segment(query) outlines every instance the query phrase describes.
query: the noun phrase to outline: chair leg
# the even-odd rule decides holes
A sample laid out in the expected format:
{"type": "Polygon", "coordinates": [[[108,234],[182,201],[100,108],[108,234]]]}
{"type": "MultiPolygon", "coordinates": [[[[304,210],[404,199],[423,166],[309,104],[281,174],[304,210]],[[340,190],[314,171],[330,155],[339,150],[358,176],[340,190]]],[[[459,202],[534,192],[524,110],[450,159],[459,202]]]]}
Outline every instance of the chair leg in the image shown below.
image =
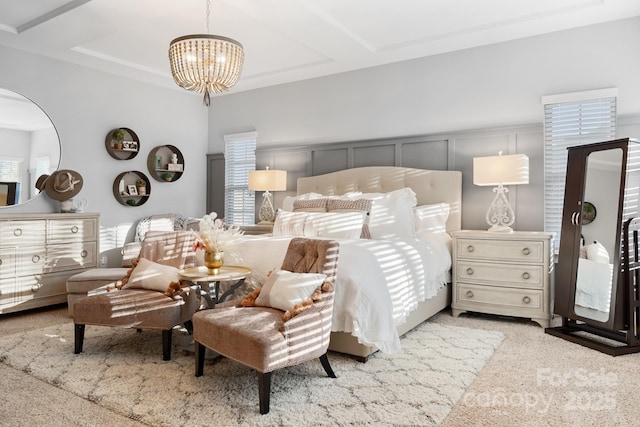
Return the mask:
{"type": "Polygon", "coordinates": [[[196,341],[194,342],[195,352],[195,377],[199,377],[203,375],[204,362],[206,349],[204,345],[196,341]]]}
{"type": "Polygon", "coordinates": [[[336,378],[336,376],[329,363],[328,356],[327,358],[327,353],[326,353],[319,357],[321,358],[320,359],[321,363],[325,371],[330,378],[336,378]]]}
{"type": "Polygon", "coordinates": [[[171,359],[171,355],[172,333],[172,329],[168,329],[170,330],[163,330],[162,333],[163,361],[167,361],[171,359]]]}
{"type": "Polygon", "coordinates": [[[184,325],[186,330],[188,331],[189,335],[192,335],[193,333],[193,324],[191,320],[189,320],[184,323],[184,325]]]}
{"type": "Polygon", "coordinates": [[[266,373],[258,373],[259,397],[260,414],[266,414],[269,412],[270,398],[271,378],[272,372],[268,372],[266,373]]]}
{"type": "Polygon", "coordinates": [[[75,343],[74,354],[78,354],[82,352],[84,336],[85,329],[85,325],[83,324],[74,324],[74,339],[75,343]]]}

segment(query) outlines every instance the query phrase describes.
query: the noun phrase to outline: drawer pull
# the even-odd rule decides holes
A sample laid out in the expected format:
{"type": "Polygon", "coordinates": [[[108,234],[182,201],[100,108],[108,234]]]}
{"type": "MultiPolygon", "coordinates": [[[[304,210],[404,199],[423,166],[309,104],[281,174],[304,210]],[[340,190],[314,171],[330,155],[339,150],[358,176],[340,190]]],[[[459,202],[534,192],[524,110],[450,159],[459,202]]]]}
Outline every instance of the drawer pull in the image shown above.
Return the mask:
{"type": "Polygon", "coordinates": [[[522,300],[524,304],[529,304],[531,301],[530,297],[528,296],[524,296],[522,300]]]}
{"type": "Polygon", "coordinates": [[[529,248],[528,247],[524,247],[526,248],[523,248],[522,253],[524,255],[530,255],[531,252],[529,248]]]}
{"type": "Polygon", "coordinates": [[[78,232],[79,230],[79,229],[75,224],[73,227],[72,225],[71,232],[74,234],[78,232]]]}
{"type": "Polygon", "coordinates": [[[468,245],[467,247],[467,251],[470,252],[474,252],[474,246],[472,245],[468,245]]]}
{"type": "Polygon", "coordinates": [[[469,289],[466,293],[466,297],[469,298],[473,298],[474,295],[472,291],[470,290],[469,289]]]}
{"type": "Polygon", "coordinates": [[[466,271],[467,275],[473,275],[474,271],[473,269],[469,267],[466,271]]]}
{"type": "Polygon", "coordinates": [[[32,261],[33,263],[37,263],[39,262],[41,258],[38,254],[32,256],[32,261]]]}
{"type": "Polygon", "coordinates": [[[3,262],[1,258],[0,261],[0,266],[1,266],[3,262]]]}
{"type": "Polygon", "coordinates": [[[13,233],[15,237],[21,236],[23,232],[22,229],[18,228],[16,228],[13,233]]]}
{"type": "Polygon", "coordinates": [[[81,257],[83,258],[87,257],[88,253],[86,250],[83,250],[81,253],[81,257]]]}
{"type": "Polygon", "coordinates": [[[522,277],[525,281],[526,280],[530,279],[531,276],[530,275],[528,272],[524,272],[522,275],[522,277]]]}

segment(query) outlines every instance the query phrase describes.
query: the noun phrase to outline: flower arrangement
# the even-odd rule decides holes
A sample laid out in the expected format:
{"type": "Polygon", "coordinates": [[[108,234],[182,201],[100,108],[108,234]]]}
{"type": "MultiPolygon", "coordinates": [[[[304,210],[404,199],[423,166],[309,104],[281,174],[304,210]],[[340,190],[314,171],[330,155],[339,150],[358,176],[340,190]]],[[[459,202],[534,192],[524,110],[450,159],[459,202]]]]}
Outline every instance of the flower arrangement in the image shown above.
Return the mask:
{"type": "Polygon", "coordinates": [[[232,249],[236,244],[239,238],[243,235],[244,232],[233,226],[226,227],[223,220],[218,218],[216,212],[212,212],[204,216],[199,223],[199,231],[196,232],[197,240],[193,250],[202,249],[208,252],[216,251],[221,252],[232,249]]]}

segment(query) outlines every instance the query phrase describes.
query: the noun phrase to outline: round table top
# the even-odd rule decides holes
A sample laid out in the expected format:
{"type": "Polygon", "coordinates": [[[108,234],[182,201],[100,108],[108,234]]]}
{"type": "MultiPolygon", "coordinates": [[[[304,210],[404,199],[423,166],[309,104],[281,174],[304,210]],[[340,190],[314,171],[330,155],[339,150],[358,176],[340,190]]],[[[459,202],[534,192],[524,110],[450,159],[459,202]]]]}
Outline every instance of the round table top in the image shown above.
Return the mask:
{"type": "Polygon", "coordinates": [[[196,282],[198,281],[217,282],[215,281],[237,280],[245,278],[251,274],[251,270],[245,267],[231,266],[224,266],[218,269],[217,273],[215,273],[204,266],[200,266],[196,267],[188,268],[179,271],[180,276],[184,279],[196,282]]]}

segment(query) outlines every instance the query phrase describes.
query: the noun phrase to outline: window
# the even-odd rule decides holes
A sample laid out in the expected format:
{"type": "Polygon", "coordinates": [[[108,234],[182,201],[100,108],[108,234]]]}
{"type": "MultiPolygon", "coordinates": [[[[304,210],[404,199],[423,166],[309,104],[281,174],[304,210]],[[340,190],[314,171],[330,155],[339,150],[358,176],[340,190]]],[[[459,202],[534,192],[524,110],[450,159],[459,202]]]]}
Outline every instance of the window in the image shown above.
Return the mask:
{"type": "Polygon", "coordinates": [[[5,182],[21,182],[22,168],[22,160],[18,158],[6,158],[0,158],[0,181],[5,182]]]}
{"type": "Polygon", "coordinates": [[[228,225],[240,225],[255,224],[255,193],[248,190],[248,179],[249,171],[255,170],[256,159],[255,155],[257,132],[224,135],[225,145],[225,220],[228,225]]]}
{"type": "Polygon", "coordinates": [[[554,233],[554,247],[557,254],[559,247],[567,162],[567,147],[575,146],[615,139],[616,131],[616,112],[617,88],[546,96],[541,98],[544,105],[544,137],[545,141],[544,154],[545,181],[544,185],[545,193],[544,223],[545,231],[554,233]]]}

